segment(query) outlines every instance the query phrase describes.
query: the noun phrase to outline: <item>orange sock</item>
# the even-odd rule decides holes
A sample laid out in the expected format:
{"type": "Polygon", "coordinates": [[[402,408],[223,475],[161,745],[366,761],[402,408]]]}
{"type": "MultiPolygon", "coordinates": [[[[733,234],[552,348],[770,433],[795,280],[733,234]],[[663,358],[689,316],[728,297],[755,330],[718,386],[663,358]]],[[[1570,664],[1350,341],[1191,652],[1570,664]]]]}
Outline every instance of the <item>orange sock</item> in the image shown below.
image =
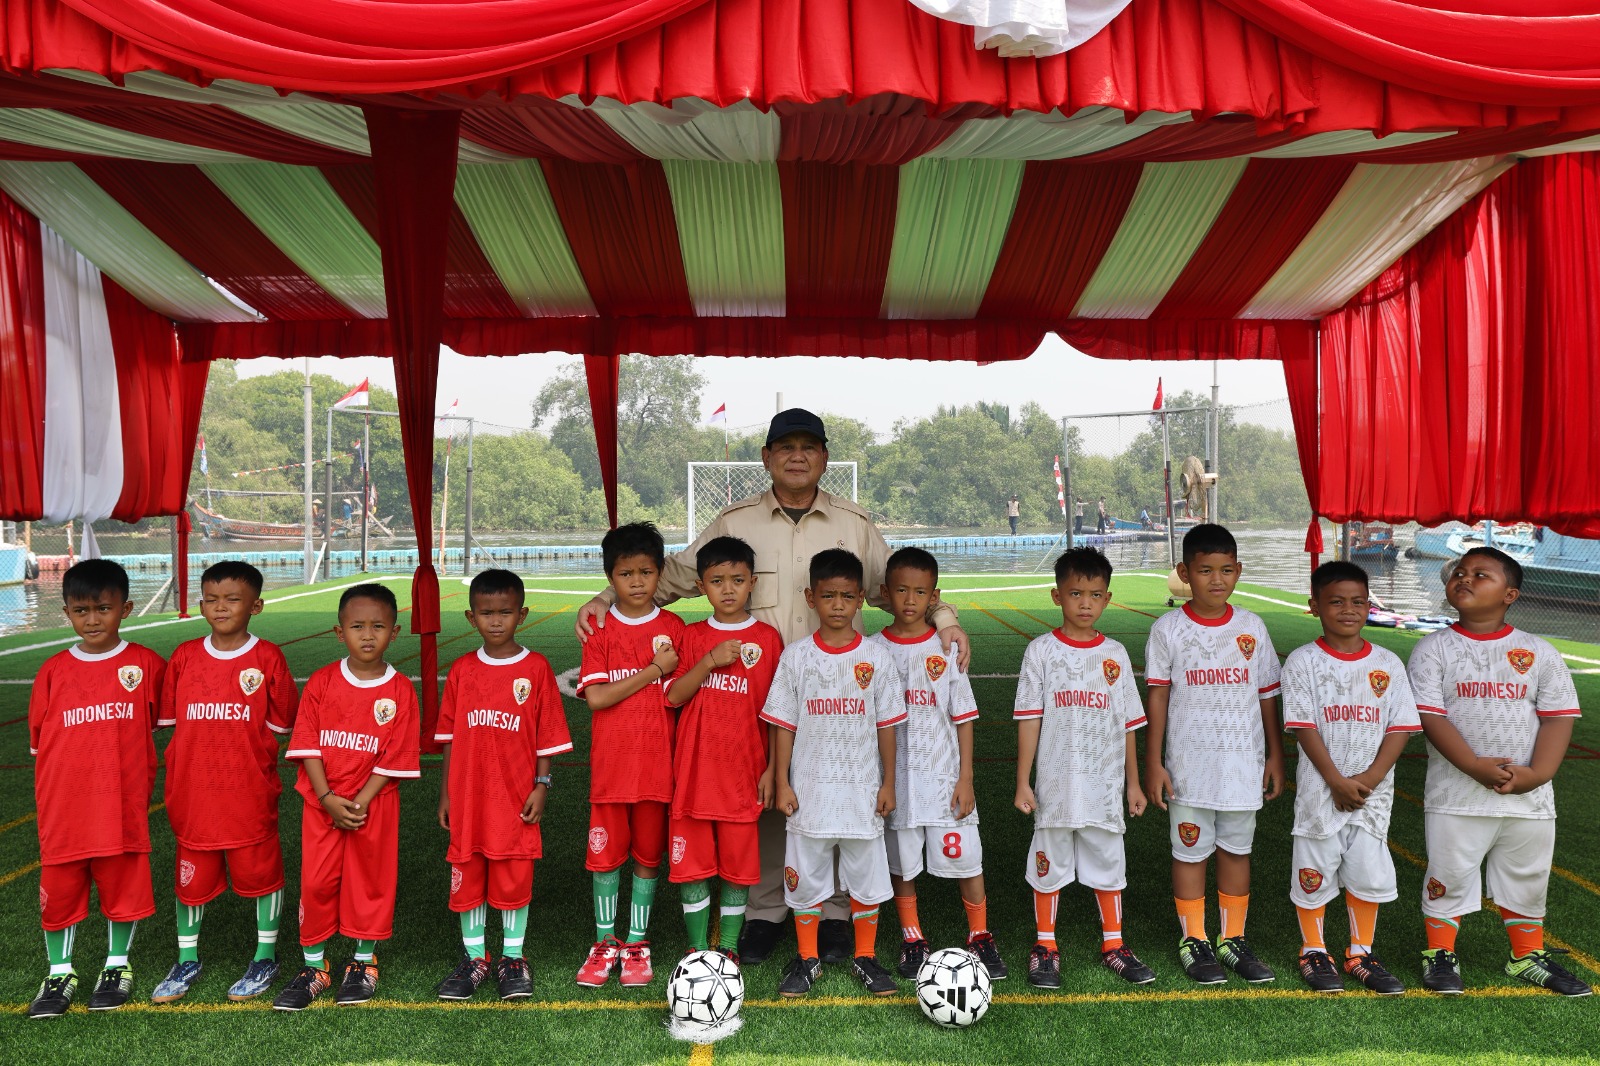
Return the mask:
{"type": "Polygon", "coordinates": [[[820,909],[795,911],[794,916],[796,928],[798,954],[803,958],[810,959],[820,958],[818,939],[821,916],[820,909]]]}
{"type": "Polygon", "coordinates": [[[1225,940],[1244,935],[1249,899],[1249,894],[1234,896],[1219,891],[1218,896],[1222,936],[1225,940]]]}
{"type": "Polygon", "coordinates": [[[1102,926],[1102,952],[1111,951],[1123,946],[1122,925],[1121,891],[1094,890],[1102,926]]]}
{"type": "Polygon", "coordinates": [[[868,905],[858,902],[852,896],[851,901],[852,922],[855,934],[855,957],[874,957],[876,950],[876,938],[879,910],[877,905],[868,905]]]}
{"type": "Polygon", "coordinates": [[[1516,958],[1521,958],[1534,951],[1542,950],[1544,945],[1543,930],[1543,920],[1519,915],[1505,908],[1499,908],[1510,942],[1512,954],[1516,958]]]}
{"type": "Polygon", "coordinates": [[[1037,944],[1051,950],[1057,950],[1055,931],[1059,891],[1045,892],[1034,890],[1034,896],[1037,932],[1037,944]]]}
{"type": "Polygon", "coordinates": [[[904,941],[912,941],[924,939],[920,926],[916,895],[905,896],[895,895],[894,900],[904,941]]]}
{"type": "Polygon", "coordinates": [[[1438,918],[1425,915],[1425,930],[1428,949],[1442,949],[1454,952],[1459,926],[1459,919],[1438,918]]]}
{"type": "Polygon", "coordinates": [[[1203,940],[1207,939],[1205,924],[1205,901],[1203,897],[1190,900],[1174,898],[1180,924],[1180,938],[1194,937],[1203,940]]]}
{"type": "Polygon", "coordinates": [[[1316,951],[1327,952],[1324,933],[1325,906],[1310,908],[1296,906],[1298,922],[1302,936],[1302,955],[1316,951]]]}
{"type": "Polygon", "coordinates": [[[1347,953],[1348,959],[1372,953],[1379,907],[1378,903],[1357,898],[1347,892],[1346,899],[1350,936],[1350,946],[1347,953]]]}
{"type": "Polygon", "coordinates": [[[962,902],[966,915],[969,928],[969,938],[978,934],[987,932],[987,913],[986,898],[976,903],[972,903],[963,898],[962,902]]]}

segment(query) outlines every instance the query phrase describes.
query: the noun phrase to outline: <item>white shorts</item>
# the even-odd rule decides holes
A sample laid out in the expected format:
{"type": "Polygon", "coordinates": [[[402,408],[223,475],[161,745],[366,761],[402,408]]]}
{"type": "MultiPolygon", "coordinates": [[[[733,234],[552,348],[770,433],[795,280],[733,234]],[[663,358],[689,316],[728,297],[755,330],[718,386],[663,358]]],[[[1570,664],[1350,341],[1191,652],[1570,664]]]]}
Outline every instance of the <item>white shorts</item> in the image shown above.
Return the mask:
{"type": "Polygon", "coordinates": [[[1119,891],[1126,887],[1126,866],[1123,834],[1096,827],[1076,828],[1036,828],[1032,837],[1025,879],[1032,888],[1041,892],[1054,892],[1077,881],[1092,889],[1104,891],[1119,891]]]}
{"type": "Polygon", "coordinates": [[[885,828],[885,841],[889,871],[896,876],[910,881],[925,871],[935,877],[958,879],[981,875],[983,854],[978,824],[955,826],[921,826],[902,829],[885,828]]]}
{"type": "Polygon", "coordinates": [[[1296,907],[1313,908],[1326,905],[1343,889],[1355,898],[1372,903],[1390,902],[1398,897],[1395,867],[1387,843],[1354,824],[1348,824],[1340,830],[1324,839],[1293,837],[1290,899],[1296,907]]]}
{"type": "Polygon", "coordinates": [[[1486,867],[1487,894],[1501,907],[1530,918],[1542,918],[1546,915],[1548,883],[1555,837],[1555,820],[1472,816],[1433,812],[1424,814],[1428,863],[1423,889],[1422,910],[1425,915],[1441,918],[1454,918],[1480,910],[1485,887],[1479,868],[1486,867]]]}
{"type": "Polygon", "coordinates": [[[793,910],[813,909],[835,894],[835,853],[838,861],[838,890],[846,891],[858,903],[873,905],[888,901],[893,895],[885,846],[882,837],[859,839],[806,837],[791,832],[786,834],[784,881],[786,905],[793,910]]]}
{"type": "Polygon", "coordinates": [[[1169,801],[1168,812],[1172,854],[1176,860],[1188,862],[1205,862],[1219,848],[1231,854],[1243,856],[1251,854],[1256,817],[1256,811],[1222,811],[1193,807],[1174,801],[1169,801]]]}

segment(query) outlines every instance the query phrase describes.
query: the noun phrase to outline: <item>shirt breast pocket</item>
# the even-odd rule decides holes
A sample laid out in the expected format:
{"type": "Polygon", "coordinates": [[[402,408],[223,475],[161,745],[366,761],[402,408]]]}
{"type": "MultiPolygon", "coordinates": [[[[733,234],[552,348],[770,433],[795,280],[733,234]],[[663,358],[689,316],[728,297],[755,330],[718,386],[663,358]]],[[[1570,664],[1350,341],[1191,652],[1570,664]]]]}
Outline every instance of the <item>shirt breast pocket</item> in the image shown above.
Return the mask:
{"type": "Polygon", "coordinates": [[[771,609],[777,607],[779,595],[778,554],[773,552],[763,552],[757,551],[756,556],[755,580],[748,605],[750,610],[771,609]]]}

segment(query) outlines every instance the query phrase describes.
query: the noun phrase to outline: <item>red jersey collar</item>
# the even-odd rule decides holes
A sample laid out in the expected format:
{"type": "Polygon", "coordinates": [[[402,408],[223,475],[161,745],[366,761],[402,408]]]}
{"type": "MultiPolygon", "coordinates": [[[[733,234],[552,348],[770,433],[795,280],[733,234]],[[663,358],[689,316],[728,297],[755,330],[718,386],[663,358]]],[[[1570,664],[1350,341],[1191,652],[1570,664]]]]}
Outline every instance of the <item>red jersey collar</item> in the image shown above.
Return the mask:
{"type": "Polygon", "coordinates": [[[1103,643],[1105,639],[1104,634],[1096,631],[1094,638],[1089,641],[1080,641],[1066,636],[1059,627],[1050,631],[1060,642],[1070,647],[1080,649],[1088,649],[1096,647],[1103,643]]]}
{"type": "Polygon", "coordinates": [[[238,648],[231,651],[222,651],[215,648],[210,634],[203,639],[204,650],[212,657],[219,660],[230,660],[243,655],[249,651],[258,643],[259,639],[255,634],[250,634],[246,642],[238,648]]]}
{"type": "Polygon", "coordinates": [[[1513,631],[1514,627],[1508,623],[1496,632],[1488,634],[1479,634],[1471,632],[1462,627],[1460,622],[1452,623],[1450,628],[1462,636],[1477,641],[1493,641],[1508,637],[1513,631]]]}
{"type": "Polygon", "coordinates": [[[396,672],[392,664],[385,664],[386,668],[384,675],[380,678],[367,680],[357,678],[351,672],[348,665],[348,658],[340,659],[339,666],[342,677],[348,683],[357,688],[376,688],[388,682],[394,677],[396,672]]]}
{"type": "Polygon", "coordinates": [[[912,638],[905,638],[895,635],[887,628],[878,632],[880,637],[896,645],[911,646],[923,643],[937,631],[930,625],[928,631],[920,636],[912,638]]]}
{"type": "Polygon", "coordinates": [[[519,646],[518,655],[506,658],[492,658],[486,655],[484,648],[480,647],[476,653],[477,657],[483,664],[493,666],[506,666],[521,662],[529,655],[529,649],[519,646]]]}
{"type": "Polygon", "coordinates": [[[1222,617],[1215,619],[1206,618],[1196,614],[1189,603],[1185,602],[1182,607],[1183,613],[1193,622],[1199,625],[1209,627],[1219,627],[1227,625],[1233,618],[1234,610],[1230,604],[1226,605],[1226,611],[1222,617]]]}
{"type": "Polygon", "coordinates": [[[660,613],[660,607],[653,606],[649,614],[636,618],[631,618],[620,613],[614,604],[609,609],[608,614],[625,624],[632,626],[644,625],[655,620],[660,613]]]}
{"type": "Polygon", "coordinates": [[[860,646],[863,638],[859,632],[855,633],[853,641],[846,646],[835,648],[824,643],[820,637],[820,629],[812,634],[815,645],[824,652],[836,655],[843,654],[853,651],[860,646]]]}
{"type": "Polygon", "coordinates": [[[89,653],[81,650],[80,646],[72,645],[68,649],[73,656],[81,661],[88,662],[95,662],[106,661],[119,655],[128,648],[128,642],[123,638],[115,648],[102,653],[89,653]]]}
{"type": "Polygon", "coordinates": [[[1341,661],[1351,662],[1358,661],[1366,657],[1371,651],[1372,645],[1363,639],[1361,650],[1354,652],[1342,652],[1329,645],[1323,637],[1317,637],[1315,643],[1320,649],[1331,657],[1341,661]]]}

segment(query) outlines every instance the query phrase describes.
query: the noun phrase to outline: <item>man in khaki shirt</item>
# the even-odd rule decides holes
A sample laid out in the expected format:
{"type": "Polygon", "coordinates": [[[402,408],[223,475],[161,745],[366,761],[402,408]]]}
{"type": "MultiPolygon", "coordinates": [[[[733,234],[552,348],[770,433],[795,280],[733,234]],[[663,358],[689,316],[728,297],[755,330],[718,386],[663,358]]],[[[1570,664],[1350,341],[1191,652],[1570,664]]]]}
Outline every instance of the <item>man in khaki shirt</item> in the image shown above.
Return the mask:
{"type": "MultiPolygon", "coordinates": [[[[817,618],[805,599],[811,556],[824,549],[844,548],[863,560],[868,604],[884,609],[885,564],[891,552],[867,511],[850,501],[819,489],[828,460],[825,429],[819,417],[802,409],[791,409],[774,416],[761,458],[772,478],[772,488],[761,495],[738,501],[725,508],[689,547],[667,558],[656,596],[658,606],[699,595],[695,558],[700,547],[716,536],[736,536],[752,546],[758,564],[748,609],[755,617],[776,627],[787,645],[816,630],[817,618]]],[[[762,881],[751,891],[741,951],[747,966],[766,958],[775,944],[787,914],[783,899],[784,816],[769,810],[761,818],[762,881]]],[[[825,905],[820,941],[823,961],[847,961],[854,954],[847,897],[841,892],[825,905]]],[[[959,669],[967,669],[971,648],[954,609],[940,602],[928,616],[948,652],[954,646],[959,669]]],[[[586,640],[614,600],[609,587],[580,608],[575,628],[580,641],[586,640]]]]}

